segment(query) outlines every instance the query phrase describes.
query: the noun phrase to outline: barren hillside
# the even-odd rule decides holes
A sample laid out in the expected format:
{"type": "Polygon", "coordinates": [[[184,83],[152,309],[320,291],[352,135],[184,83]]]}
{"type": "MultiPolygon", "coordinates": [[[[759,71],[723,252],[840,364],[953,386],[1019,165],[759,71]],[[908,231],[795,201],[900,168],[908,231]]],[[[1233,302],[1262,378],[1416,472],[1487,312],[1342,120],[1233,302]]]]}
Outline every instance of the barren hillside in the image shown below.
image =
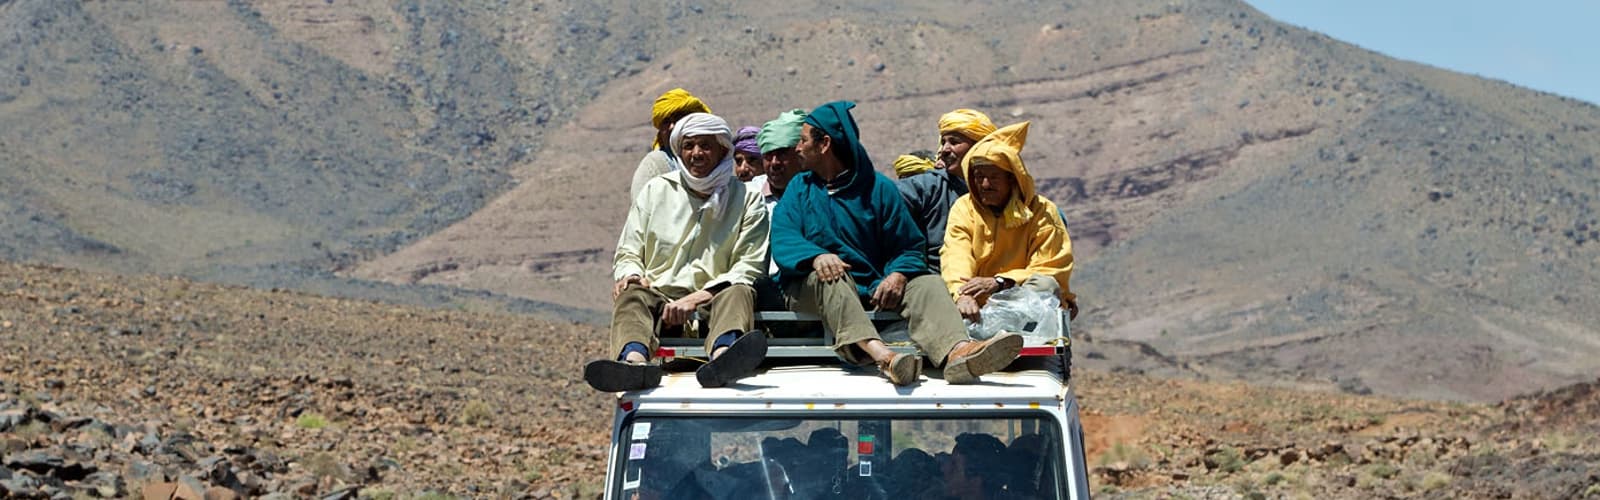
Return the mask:
{"type": "MultiPolygon", "coordinates": [[[[586,325],[548,322],[521,315],[445,311],[150,277],[98,274],[66,269],[0,264],[0,461],[0,498],[164,497],[181,488],[280,498],[418,498],[429,492],[476,498],[598,498],[613,402],[579,382],[578,369],[603,343],[603,331],[586,325]]],[[[1492,404],[1444,403],[1155,378],[1079,368],[1073,380],[1083,411],[1093,490],[1101,497],[1281,497],[1584,498],[1600,493],[1600,430],[1592,416],[1600,404],[1600,380],[1492,404]]]]}
{"type": "Polygon", "coordinates": [[[1600,349],[1595,312],[1581,297],[1595,296],[1594,212],[1589,197],[1600,184],[1593,162],[1600,111],[1589,105],[1394,60],[1275,22],[1236,2],[1118,3],[915,9],[901,7],[754,11],[744,5],[689,16],[681,46],[655,47],[652,63],[615,81],[550,137],[555,147],[516,173],[520,184],[471,217],[405,249],[360,266],[359,277],[481,288],[575,306],[604,308],[607,269],[626,201],[626,178],[648,143],[647,109],[655,94],[675,86],[688,87],[737,123],[756,123],[785,108],[812,106],[833,98],[855,99],[866,142],[881,166],[901,152],[932,146],[937,114],[962,105],[983,108],[1000,122],[1035,121],[1026,154],[1046,193],[1066,207],[1080,261],[1076,281],[1090,312],[1077,329],[1100,338],[1142,343],[1180,362],[1184,373],[1439,398],[1487,399],[1572,382],[1593,373],[1600,349]],[[694,30],[703,21],[739,29],[694,30]]]}
{"type": "Polygon", "coordinates": [[[1270,20],[1238,0],[1001,3],[607,2],[369,0],[365,1],[70,2],[0,0],[0,119],[0,257],[131,273],[170,273],[217,281],[438,304],[484,301],[595,318],[541,304],[604,310],[606,271],[626,203],[626,178],[649,144],[648,103],[668,87],[688,87],[736,124],[757,124],[785,109],[855,99],[867,146],[882,166],[900,152],[933,147],[936,116],[955,107],[979,107],[1000,122],[1034,121],[1026,156],[1047,194],[1066,208],[1080,261],[1075,283],[1087,309],[1075,329],[1102,342],[1107,364],[1175,374],[1436,398],[1487,400],[1583,380],[1595,373],[1600,353],[1597,265],[1600,107],[1395,60],[1270,20]]]}

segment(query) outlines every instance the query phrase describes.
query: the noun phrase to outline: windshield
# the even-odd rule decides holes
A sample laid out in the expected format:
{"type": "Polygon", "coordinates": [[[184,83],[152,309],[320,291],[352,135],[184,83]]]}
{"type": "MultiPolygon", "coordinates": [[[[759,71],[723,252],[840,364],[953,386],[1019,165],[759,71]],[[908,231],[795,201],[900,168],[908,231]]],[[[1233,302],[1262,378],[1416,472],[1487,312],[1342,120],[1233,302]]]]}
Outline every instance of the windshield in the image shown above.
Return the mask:
{"type": "Polygon", "coordinates": [[[801,500],[823,498],[879,499],[1064,499],[1066,475],[1061,427],[1048,414],[1009,416],[944,418],[865,416],[858,418],[807,419],[707,417],[639,417],[625,429],[612,474],[621,474],[613,498],[649,500],[666,499],[780,499],[801,500]]]}

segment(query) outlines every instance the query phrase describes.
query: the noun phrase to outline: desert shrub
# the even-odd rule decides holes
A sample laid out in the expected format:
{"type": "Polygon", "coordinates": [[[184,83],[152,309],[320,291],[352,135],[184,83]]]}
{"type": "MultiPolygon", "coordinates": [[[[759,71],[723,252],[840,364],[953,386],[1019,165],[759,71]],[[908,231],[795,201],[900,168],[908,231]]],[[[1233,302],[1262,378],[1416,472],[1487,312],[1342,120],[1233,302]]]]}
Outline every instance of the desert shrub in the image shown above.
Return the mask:
{"type": "Polygon", "coordinates": [[[52,432],[49,426],[41,422],[34,421],[12,429],[12,434],[21,439],[30,442],[47,435],[52,432]]]}
{"type": "Polygon", "coordinates": [[[372,490],[362,490],[358,498],[376,500],[394,500],[398,497],[395,492],[388,490],[380,489],[372,490]]]}
{"type": "Polygon", "coordinates": [[[301,458],[300,463],[317,478],[331,478],[343,481],[349,481],[348,475],[344,467],[334,455],[327,453],[315,453],[301,458]]]}
{"type": "Polygon", "coordinates": [[[1449,485],[1453,478],[1448,474],[1437,471],[1430,471],[1423,475],[1420,487],[1425,491],[1434,491],[1445,487],[1449,485]]]}
{"type": "Polygon", "coordinates": [[[1104,467],[1119,462],[1125,463],[1132,468],[1146,468],[1151,462],[1150,456],[1142,448],[1129,445],[1123,442],[1118,442],[1110,449],[1100,455],[1097,465],[1104,467]]]}
{"type": "Polygon", "coordinates": [[[1555,432],[1546,434],[1541,439],[1546,448],[1554,452],[1566,452],[1573,449],[1576,439],[1572,436],[1565,433],[1555,432]]]}
{"type": "Polygon", "coordinates": [[[321,429],[328,425],[326,418],[318,414],[307,412],[300,415],[296,420],[296,425],[303,429],[321,429]]]}
{"type": "Polygon", "coordinates": [[[1206,455],[1206,461],[1215,465],[1215,469],[1224,473],[1233,473],[1242,470],[1246,464],[1242,454],[1237,450],[1230,447],[1224,447],[1206,455]]]}
{"type": "Polygon", "coordinates": [[[461,411],[460,419],[463,424],[475,426],[489,424],[494,416],[494,410],[488,403],[481,400],[472,400],[465,404],[461,411]]]}
{"type": "Polygon", "coordinates": [[[1400,474],[1400,469],[1387,462],[1378,462],[1368,466],[1366,470],[1370,476],[1385,480],[1393,478],[1400,474]]]}

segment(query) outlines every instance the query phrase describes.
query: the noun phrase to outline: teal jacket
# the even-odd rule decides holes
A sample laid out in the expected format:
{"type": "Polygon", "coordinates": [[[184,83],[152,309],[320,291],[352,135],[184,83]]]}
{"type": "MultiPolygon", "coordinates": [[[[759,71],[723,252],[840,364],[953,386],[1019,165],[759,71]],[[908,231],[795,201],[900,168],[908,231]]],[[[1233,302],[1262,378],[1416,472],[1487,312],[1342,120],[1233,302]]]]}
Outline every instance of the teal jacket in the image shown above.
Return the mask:
{"type": "Polygon", "coordinates": [[[827,252],[835,254],[851,267],[849,271],[861,298],[868,298],[886,275],[898,271],[910,279],[929,272],[925,257],[925,236],[912,216],[894,182],[873,170],[855,171],[851,180],[835,193],[830,193],[822,180],[809,172],[799,173],[789,184],[783,196],[774,209],[771,231],[771,252],[780,270],[779,284],[802,282],[812,271],[812,259],[827,252]]]}

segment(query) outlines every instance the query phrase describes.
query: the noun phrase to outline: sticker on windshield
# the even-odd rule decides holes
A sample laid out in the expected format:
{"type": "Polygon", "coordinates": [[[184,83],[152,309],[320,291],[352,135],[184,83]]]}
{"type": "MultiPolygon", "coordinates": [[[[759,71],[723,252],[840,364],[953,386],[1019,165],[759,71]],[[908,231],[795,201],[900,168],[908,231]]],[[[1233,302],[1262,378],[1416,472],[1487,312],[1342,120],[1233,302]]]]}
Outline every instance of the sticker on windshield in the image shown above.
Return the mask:
{"type": "Polygon", "coordinates": [[[649,422],[640,422],[633,425],[632,436],[632,440],[646,440],[649,436],[652,424],[649,422]]]}
{"type": "Polygon", "coordinates": [[[866,477],[872,476],[872,466],[871,462],[867,461],[862,461],[859,465],[859,476],[866,477]]]}
{"type": "Polygon", "coordinates": [[[647,445],[644,443],[632,443],[630,447],[629,456],[629,460],[641,460],[645,458],[647,445]]]}
{"type": "Polygon", "coordinates": [[[874,435],[862,435],[858,437],[858,448],[857,453],[860,455],[870,455],[874,453],[874,435]]]}

